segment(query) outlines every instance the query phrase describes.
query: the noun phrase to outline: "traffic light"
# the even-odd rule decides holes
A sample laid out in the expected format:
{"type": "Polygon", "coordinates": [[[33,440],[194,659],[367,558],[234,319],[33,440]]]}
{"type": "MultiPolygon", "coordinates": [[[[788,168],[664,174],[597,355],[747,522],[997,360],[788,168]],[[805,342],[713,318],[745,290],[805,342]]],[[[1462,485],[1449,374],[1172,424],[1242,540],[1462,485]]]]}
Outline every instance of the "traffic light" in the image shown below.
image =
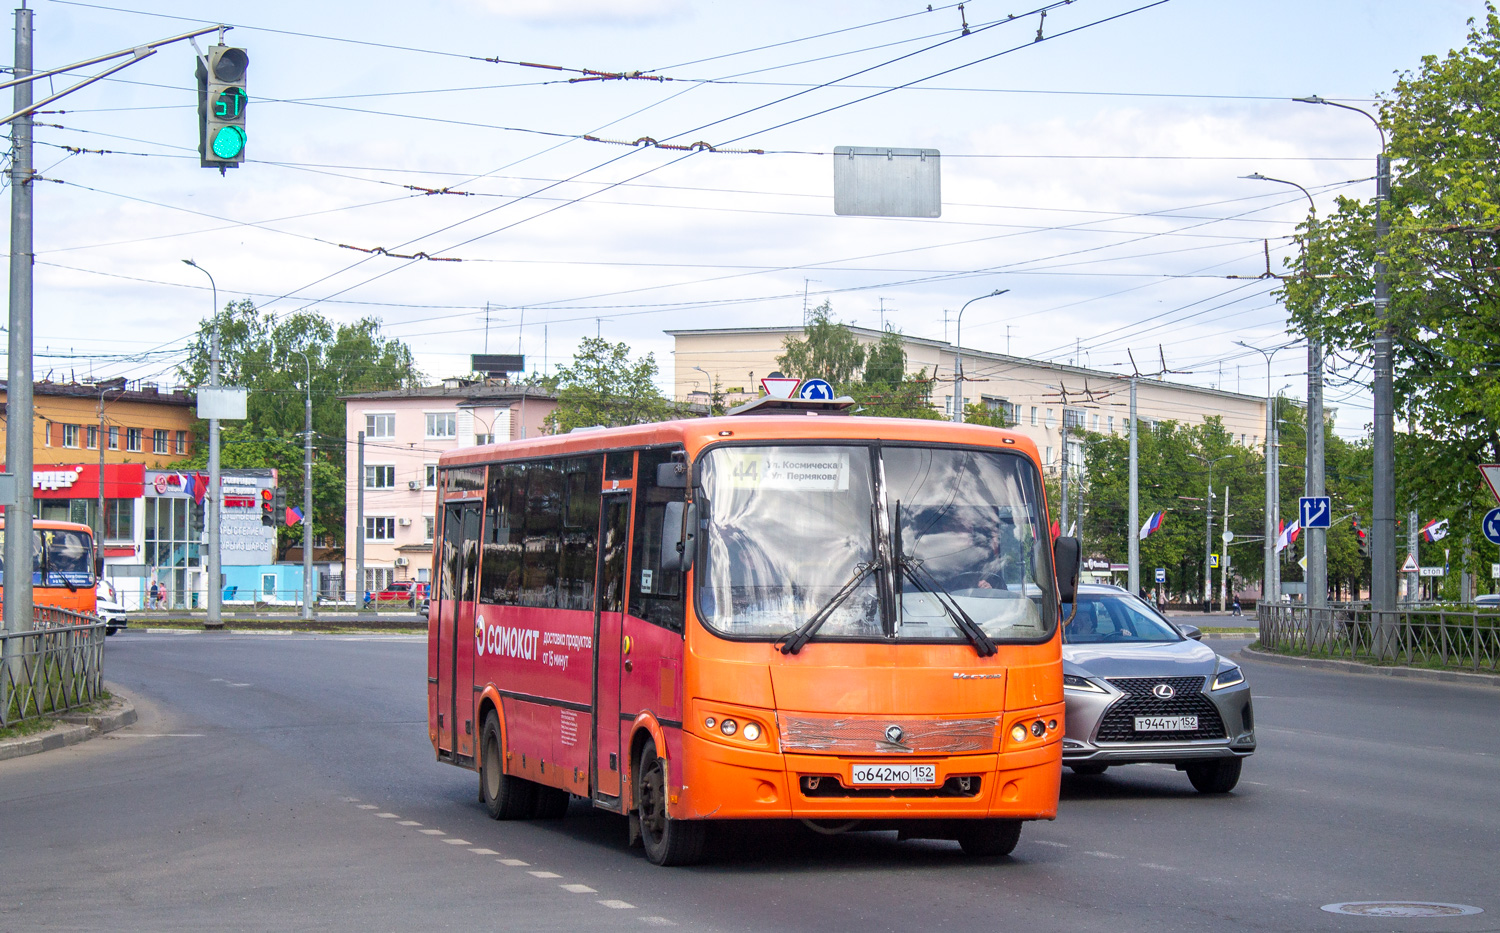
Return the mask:
{"type": "Polygon", "coordinates": [[[260,517],[263,525],[274,527],[276,523],[273,502],[273,492],[269,489],[261,489],[259,493],[260,499],[260,517]]]}
{"type": "Polygon", "coordinates": [[[1370,547],[1367,535],[1363,528],[1360,526],[1358,513],[1352,517],[1352,529],[1356,536],[1361,556],[1366,558],[1370,558],[1370,547]]]}
{"type": "Polygon", "coordinates": [[[245,49],[216,45],[209,47],[205,56],[198,59],[196,70],[199,93],[200,163],[203,167],[218,168],[222,172],[243,162],[246,144],[245,116],[248,97],[246,90],[248,56],[245,49]]]}
{"type": "Polygon", "coordinates": [[[274,517],[279,519],[285,515],[286,511],[286,490],[278,486],[274,491],[274,498],[273,509],[274,517]]]}

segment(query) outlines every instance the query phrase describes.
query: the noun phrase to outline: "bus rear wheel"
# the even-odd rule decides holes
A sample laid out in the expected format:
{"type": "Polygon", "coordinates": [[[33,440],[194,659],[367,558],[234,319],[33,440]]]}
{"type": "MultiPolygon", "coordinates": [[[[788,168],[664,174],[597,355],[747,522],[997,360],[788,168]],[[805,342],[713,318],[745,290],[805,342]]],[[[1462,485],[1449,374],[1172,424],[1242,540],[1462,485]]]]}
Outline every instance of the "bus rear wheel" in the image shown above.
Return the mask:
{"type": "Polygon", "coordinates": [[[498,820],[528,819],[535,812],[537,801],[537,786],[532,782],[503,773],[501,734],[497,715],[492,710],[486,716],[481,734],[480,783],[481,800],[490,816],[498,820]]]}
{"type": "Polygon", "coordinates": [[[701,860],[706,840],[706,825],[700,821],[673,820],[668,814],[665,770],[652,739],[648,740],[642,750],[635,772],[635,795],[643,844],[648,860],[657,865],[670,866],[691,865],[701,860]]]}
{"type": "Polygon", "coordinates": [[[963,825],[958,832],[958,841],[964,853],[974,857],[996,857],[1009,855],[1018,843],[1022,821],[1010,819],[982,819],[970,821],[970,825],[963,825]]]}

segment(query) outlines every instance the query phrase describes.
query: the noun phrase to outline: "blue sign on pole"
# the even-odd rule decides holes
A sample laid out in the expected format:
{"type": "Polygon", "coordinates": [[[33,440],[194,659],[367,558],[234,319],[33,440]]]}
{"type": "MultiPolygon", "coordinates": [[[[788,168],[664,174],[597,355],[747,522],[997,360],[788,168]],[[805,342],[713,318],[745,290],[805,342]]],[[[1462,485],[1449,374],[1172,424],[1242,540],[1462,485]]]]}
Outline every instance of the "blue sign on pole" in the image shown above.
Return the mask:
{"type": "Polygon", "coordinates": [[[1331,498],[1326,496],[1320,497],[1303,497],[1299,498],[1300,508],[1300,527],[1305,528],[1329,528],[1331,523],[1331,498]]]}
{"type": "Polygon", "coordinates": [[[822,379],[813,378],[802,381],[799,391],[799,397],[806,400],[831,400],[835,397],[830,383],[822,379]]]}
{"type": "Polygon", "coordinates": [[[1485,516],[1482,523],[1482,529],[1485,536],[1491,543],[1500,544],[1500,507],[1489,511],[1485,516]]]}
{"type": "Polygon", "coordinates": [[[1155,582],[1160,583],[1166,583],[1166,568],[1155,568],[1155,582]]]}

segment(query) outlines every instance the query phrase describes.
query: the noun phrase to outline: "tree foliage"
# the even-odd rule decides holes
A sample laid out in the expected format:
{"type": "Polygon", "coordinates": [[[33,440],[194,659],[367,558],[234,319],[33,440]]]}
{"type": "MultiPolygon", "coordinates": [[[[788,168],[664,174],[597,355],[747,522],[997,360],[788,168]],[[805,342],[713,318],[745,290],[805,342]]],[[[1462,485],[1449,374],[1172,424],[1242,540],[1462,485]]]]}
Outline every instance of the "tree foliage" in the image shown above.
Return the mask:
{"type": "Polygon", "coordinates": [[[663,396],[657,386],[658,366],[652,353],[632,361],[628,344],[586,337],[581,342],[570,364],[560,368],[551,380],[558,398],[558,406],[548,419],[550,429],[562,433],[574,428],[599,425],[608,427],[647,423],[671,418],[679,415],[679,407],[663,396]]]}
{"type": "MultiPolygon", "coordinates": [[[[1500,461],[1500,367],[1493,348],[1500,345],[1500,73],[1500,19],[1489,4],[1483,22],[1472,22],[1466,45],[1443,56],[1426,56],[1417,71],[1401,73],[1394,89],[1379,99],[1379,120],[1389,137],[1391,200],[1382,208],[1390,226],[1386,242],[1397,412],[1409,431],[1397,439],[1397,509],[1418,508],[1423,520],[1442,517],[1472,529],[1488,503],[1476,466],[1500,461]]],[[[1290,279],[1283,292],[1296,326],[1354,364],[1355,378],[1368,382],[1367,351],[1382,322],[1374,306],[1376,245],[1374,203],[1343,198],[1330,218],[1302,230],[1295,271],[1306,267],[1314,276],[1290,279]]]]}
{"type": "Polygon", "coordinates": [[[783,344],[785,353],[776,359],[784,375],[799,378],[822,378],[836,386],[849,383],[864,365],[867,350],[847,325],[832,320],[831,302],[826,301],[811,312],[811,319],[805,328],[801,340],[788,335],[783,344]]]}
{"type": "Polygon", "coordinates": [[[898,330],[888,329],[874,345],[865,345],[847,324],[832,320],[831,304],[826,301],[815,309],[801,339],[789,337],[784,341],[785,353],[776,360],[784,374],[798,378],[823,378],[832,384],[836,393],[854,398],[858,415],[872,416],[937,419],[943,417],[930,404],[932,381],[924,370],[908,374],[904,342],[898,330]]]}
{"type": "MultiPolygon", "coordinates": [[[[234,468],[275,468],[291,503],[300,507],[303,500],[304,464],[303,444],[304,400],[310,391],[313,403],[314,457],[314,534],[344,540],[346,423],[344,395],[418,386],[422,380],[409,347],[397,339],[383,337],[379,320],[367,317],[348,324],[336,324],[318,314],[301,312],[281,318],[257,310],[252,301],[228,302],[217,320],[220,337],[220,384],[248,387],[247,420],[221,424],[222,466],[234,468]]],[[[214,319],[202,321],[178,374],[191,385],[207,384],[214,319]]],[[[278,553],[301,541],[301,526],[287,527],[278,515],[278,553]]],[[[199,441],[187,466],[202,466],[207,456],[206,421],[194,427],[199,441]]]]}

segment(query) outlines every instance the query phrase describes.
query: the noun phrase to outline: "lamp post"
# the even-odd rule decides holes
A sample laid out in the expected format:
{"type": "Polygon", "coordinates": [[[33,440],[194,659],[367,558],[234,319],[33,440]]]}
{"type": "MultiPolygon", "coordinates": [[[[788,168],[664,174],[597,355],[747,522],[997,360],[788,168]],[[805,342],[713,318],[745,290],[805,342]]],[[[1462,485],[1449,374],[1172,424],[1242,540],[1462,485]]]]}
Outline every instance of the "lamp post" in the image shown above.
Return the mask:
{"type": "Polygon", "coordinates": [[[1211,611],[1212,593],[1212,526],[1214,499],[1212,472],[1214,464],[1229,458],[1230,453],[1213,458],[1191,452],[1189,455],[1205,463],[1208,468],[1208,487],[1205,510],[1206,516],[1204,602],[1204,613],[1211,611]]]}
{"type": "Polygon", "coordinates": [[[1276,418],[1275,403],[1271,388],[1272,382],[1271,364],[1275,354],[1281,350],[1286,349],[1286,345],[1264,349],[1236,340],[1236,344],[1262,354],[1267,362],[1267,377],[1265,455],[1266,487],[1265,494],[1263,583],[1261,601],[1275,601],[1278,597],[1276,552],[1275,547],[1278,534],[1279,510],[1279,486],[1277,473],[1276,418]]]}
{"type": "MultiPolygon", "coordinates": [[[[1316,333],[1310,332],[1308,346],[1308,379],[1306,425],[1306,463],[1305,496],[1320,497],[1325,494],[1325,455],[1323,401],[1323,372],[1324,362],[1321,341],[1316,333]]],[[[1327,591],[1326,528],[1309,528],[1303,529],[1306,539],[1306,602],[1310,609],[1326,609],[1327,591]]],[[[1307,197],[1310,206],[1309,221],[1309,243],[1317,243],[1318,226],[1315,202],[1306,188],[1294,182],[1254,173],[1243,177],[1252,180],[1263,180],[1295,187],[1307,197]]],[[[1302,254],[1302,277],[1310,287],[1313,283],[1308,262],[1308,250],[1304,248],[1302,254]]]]}
{"type": "Polygon", "coordinates": [[[957,423],[962,423],[964,419],[963,414],[963,368],[961,334],[961,322],[963,313],[969,305],[976,301],[1006,293],[1010,289],[996,289],[989,293],[969,300],[961,308],[957,316],[955,348],[955,372],[954,411],[951,419],[957,423]]]}
{"type": "MultiPolygon", "coordinates": [[[[219,419],[212,417],[209,421],[209,505],[206,518],[208,529],[208,597],[205,629],[216,630],[223,629],[221,607],[222,592],[220,558],[220,513],[222,504],[220,466],[220,432],[219,419]]],[[[209,278],[213,294],[214,311],[210,353],[209,386],[217,389],[220,363],[220,338],[216,283],[210,273],[191,259],[183,259],[184,263],[201,271],[209,278]]]]}
{"type": "Polygon", "coordinates": [[[98,422],[96,437],[98,453],[98,515],[96,537],[96,547],[99,554],[103,553],[103,543],[105,539],[105,499],[104,484],[105,452],[105,434],[104,401],[105,393],[109,391],[123,391],[126,381],[123,376],[95,383],[99,391],[98,422]]]}
{"type": "Polygon", "coordinates": [[[302,619],[311,621],[313,617],[312,557],[313,493],[313,436],[311,387],[312,381],[310,359],[304,351],[292,351],[303,356],[307,371],[307,378],[305,402],[304,451],[304,509],[301,521],[304,578],[302,619]]]}
{"type": "Polygon", "coordinates": [[[1379,325],[1372,340],[1373,372],[1373,489],[1371,543],[1371,602],[1375,625],[1377,653],[1388,654],[1394,618],[1379,616],[1395,610],[1397,573],[1395,531],[1394,450],[1393,334],[1389,319],[1389,289],[1387,271],[1387,245],[1389,222],[1382,207],[1390,195],[1390,168],[1384,129],[1377,118],[1364,109],[1312,96],[1296,98],[1296,102],[1330,106],[1359,113],[1371,121],[1380,135],[1381,148],[1377,160],[1375,292],[1374,305],[1379,325]]]}

